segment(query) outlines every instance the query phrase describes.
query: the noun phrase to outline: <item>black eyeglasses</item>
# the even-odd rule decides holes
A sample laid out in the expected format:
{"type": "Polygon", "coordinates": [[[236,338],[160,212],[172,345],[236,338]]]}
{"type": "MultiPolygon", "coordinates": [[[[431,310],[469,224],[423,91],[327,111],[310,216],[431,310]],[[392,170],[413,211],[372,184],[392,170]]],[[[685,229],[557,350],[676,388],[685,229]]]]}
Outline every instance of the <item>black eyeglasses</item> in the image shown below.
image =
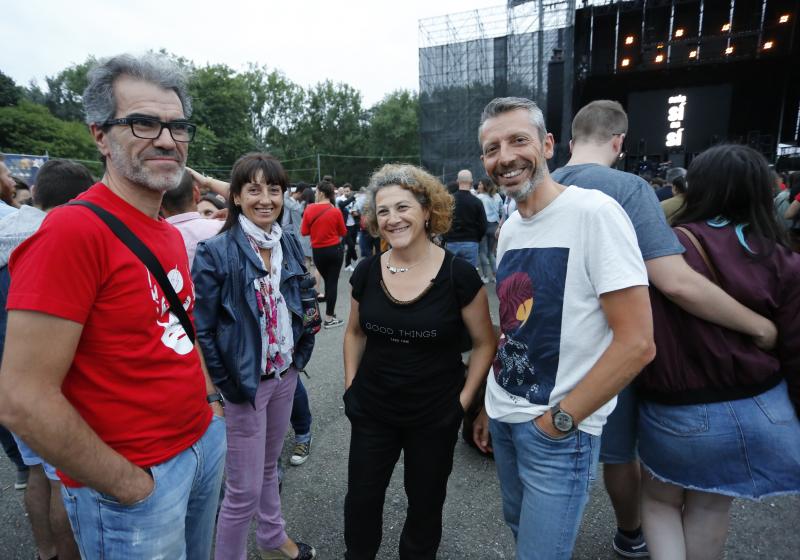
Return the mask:
{"type": "Polygon", "coordinates": [[[185,121],[174,121],[166,122],[150,117],[128,117],[110,120],[103,123],[103,127],[117,125],[125,125],[129,126],[134,136],[138,138],[152,140],[158,138],[161,134],[164,128],[168,129],[171,136],[174,141],[187,143],[193,140],[196,130],[196,126],[185,121]]]}

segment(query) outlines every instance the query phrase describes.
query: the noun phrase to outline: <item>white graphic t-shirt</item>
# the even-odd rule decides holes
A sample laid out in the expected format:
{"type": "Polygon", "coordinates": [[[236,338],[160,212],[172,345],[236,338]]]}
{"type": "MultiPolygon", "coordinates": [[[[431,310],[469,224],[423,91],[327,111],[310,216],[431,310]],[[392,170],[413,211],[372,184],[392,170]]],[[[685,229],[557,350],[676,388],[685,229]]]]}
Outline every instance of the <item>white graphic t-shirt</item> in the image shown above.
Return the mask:
{"type": "MultiPolygon", "coordinates": [[[[500,302],[501,341],[486,395],[486,410],[491,418],[512,423],[531,421],[563,399],[588,372],[610,344],[613,336],[599,301],[600,294],[648,283],[646,270],[638,247],[634,229],[627,215],[617,202],[599,191],[570,186],[544,209],[527,220],[518,213],[512,214],[501,230],[497,254],[497,292],[500,302]]],[[[598,436],[616,403],[614,398],[580,423],[579,429],[598,436]]]]}

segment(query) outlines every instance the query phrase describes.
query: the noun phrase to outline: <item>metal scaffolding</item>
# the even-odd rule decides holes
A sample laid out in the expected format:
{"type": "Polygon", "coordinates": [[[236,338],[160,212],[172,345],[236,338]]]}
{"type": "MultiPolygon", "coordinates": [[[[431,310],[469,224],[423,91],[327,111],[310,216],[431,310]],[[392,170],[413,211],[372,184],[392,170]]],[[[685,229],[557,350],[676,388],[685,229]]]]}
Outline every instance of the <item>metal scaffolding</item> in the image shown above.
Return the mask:
{"type": "Polygon", "coordinates": [[[421,119],[420,125],[422,164],[445,181],[452,180],[460,169],[469,169],[477,176],[483,173],[480,163],[477,130],[481,111],[488,101],[497,96],[521,96],[536,100],[544,110],[547,102],[548,64],[555,52],[565,49],[565,30],[574,25],[574,0],[510,0],[506,5],[419,20],[419,62],[421,119]]]}

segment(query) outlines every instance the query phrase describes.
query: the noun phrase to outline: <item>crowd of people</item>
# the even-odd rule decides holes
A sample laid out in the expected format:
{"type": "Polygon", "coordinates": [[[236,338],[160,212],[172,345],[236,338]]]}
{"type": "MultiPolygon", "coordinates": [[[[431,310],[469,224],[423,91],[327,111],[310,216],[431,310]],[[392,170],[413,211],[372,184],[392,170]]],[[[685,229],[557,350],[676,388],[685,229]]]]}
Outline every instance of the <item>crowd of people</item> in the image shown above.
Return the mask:
{"type": "MultiPolygon", "coordinates": [[[[800,256],[795,252],[800,219],[800,180],[776,174],[758,152],[740,145],[717,145],[694,157],[687,170],[671,169],[659,191],[641,177],[615,169],[627,130],[627,115],[617,101],[594,100],[574,115],[568,164],[550,172],[554,141],[535,102],[522,98],[496,98],[485,107],[477,132],[485,175],[476,182],[465,168],[448,187],[418,166],[385,164],[361,190],[324,176],[316,186],[291,182],[279,160],[265,153],[244,154],[226,182],[185,167],[195,130],[184,75],[162,54],[106,58],[91,70],[83,99],[87,123],[106,167],[99,182],[80,164],[50,159],[38,173],[29,206],[24,192],[0,203],[0,294],[3,298],[0,381],[0,421],[5,451],[16,462],[39,558],[245,559],[251,522],[261,559],[312,559],[316,547],[288,535],[281,503],[279,458],[290,425],[295,435],[290,464],[302,465],[311,453],[311,406],[301,378],[321,330],[343,326],[344,411],[351,425],[343,529],[347,560],[374,560],[382,544],[384,495],[402,451],[408,505],[396,555],[403,560],[435,559],[443,531],[442,513],[458,434],[469,410],[472,444],[495,459],[504,515],[520,559],[570,559],[599,462],[618,524],[611,545],[623,558],[716,559],[723,554],[732,499],[800,493],[800,286],[800,256]],[[351,295],[347,323],[336,315],[339,276],[348,271],[351,295]],[[500,325],[492,325],[487,289],[497,290],[500,325]]],[[[0,187],[14,193],[7,168],[0,160],[0,187]]]]}

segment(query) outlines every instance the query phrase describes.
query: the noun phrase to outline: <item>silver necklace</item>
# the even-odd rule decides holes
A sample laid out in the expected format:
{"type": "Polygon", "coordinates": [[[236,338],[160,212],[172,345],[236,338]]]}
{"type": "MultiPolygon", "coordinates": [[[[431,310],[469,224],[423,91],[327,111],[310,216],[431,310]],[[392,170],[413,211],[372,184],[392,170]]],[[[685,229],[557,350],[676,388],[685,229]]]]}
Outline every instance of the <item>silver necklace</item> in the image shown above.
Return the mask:
{"type": "Polygon", "coordinates": [[[430,243],[428,249],[426,256],[416,263],[407,267],[396,267],[391,265],[390,261],[391,257],[392,249],[389,249],[389,253],[387,257],[387,261],[386,268],[391,274],[404,273],[408,271],[417,266],[426,260],[430,253],[430,243]]]}

